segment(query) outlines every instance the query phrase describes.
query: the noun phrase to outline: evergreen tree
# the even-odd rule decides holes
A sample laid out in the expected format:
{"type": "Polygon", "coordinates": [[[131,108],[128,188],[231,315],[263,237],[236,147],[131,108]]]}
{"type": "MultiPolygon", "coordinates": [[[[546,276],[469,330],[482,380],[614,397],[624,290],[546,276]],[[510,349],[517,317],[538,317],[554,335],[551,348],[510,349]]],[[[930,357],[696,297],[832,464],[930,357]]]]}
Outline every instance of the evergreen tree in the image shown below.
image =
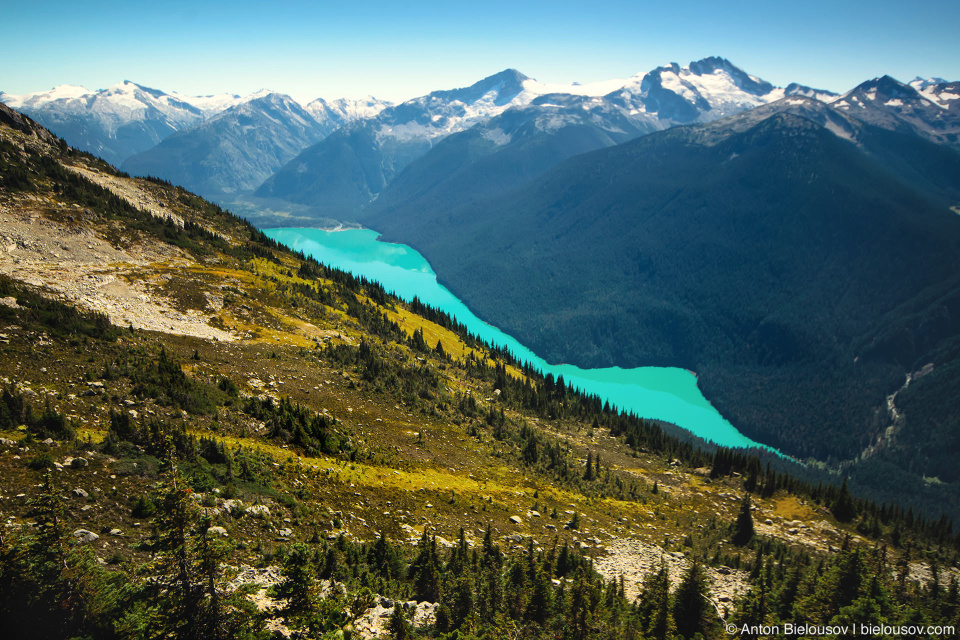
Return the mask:
{"type": "Polygon", "coordinates": [[[157,578],[153,584],[154,597],[158,600],[159,625],[169,634],[186,638],[195,636],[202,626],[200,619],[200,607],[201,593],[191,555],[191,529],[198,519],[198,510],[190,495],[191,491],[175,465],[173,441],[168,437],[164,443],[167,450],[163,480],[156,500],[158,506],[153,525],[153,544],[158,553],[154,569],[157,578]]]}
{"type": "Polygon", "coordinates": [[[594,623],[592,612],[591,587],[585,570],[581,565],[574,579],[574,584],[571,594],[569,608],[567,616],[567,629],[571,638],[575,640],[585,640],[590,637],[594,623]]]}
{"type": "Polygon", "coordinates": [[[857,516],[857,510],[853,498],[848,489],[846,477],[843,482],[837,498],[831,506],[831,510],[835,518],[842,522],[848,522],[857,516]]]}
{"type": "Polygon", "coordinates": [[[59,491],[54,487],[52,477],[47,469],[40,494],[32,501],[30,515],[37,521],[36,533],[0,533],[0,625],[5,637],[50,640],[79,637],[110,637],[118,617],[122,590],[127,591],[121,575],[109,575],[99,564],[88,547],[71,547],[63,522],[63,507],[59,491]]]}
{"type": "Polygon", "coordinates": [[[751,502],[749,494],[745,494],[734,527],[732,542],[738,546],[743,546],[750,542],[754,536],[754,526],[752,514],[751,502]]]}
{"type": "Polygon", "coordinates": [[[438,602],[440,598],[440,569],[436,551],[436,544],[435,539],[431,538],[425,529],[419,544],[418,555],[408,569],[408,576],[413,580],[414,595],[419,601],[438,602]]]}
{"type": "Polygon", "coordinates": [[[399,603],[396,603],[388,625],[388,629],[392,635],[392,640],[410,640],[412,637],[412,631],[409,623],[399,603]]]}
{"type": "Polygon", "coordinates": [[[661,567],[658,572],[647,578],[640,599],[643,604],[646,627],[645,631],[649,637],[658,640],[666,640],[671,636],[674,629],[674,622],[670,604],[669,583],[669,574],[665,562],[661,559],[661,567]]]}
{"type": "Polygon", "coordinates": [[[315,609],[319,589],[314,577],[315,571],[311,551],[305,543],[296,543],[292,547],[283,564],[282,573],[284,580],[277,585],[275,589],[278,598],[286,599],[287,603],[282,610],[284,617],[291,620],[307,615],[315,609]]]}
{"type": "Polygon", "coordinates": [[[526,619],[530,620],[542,626],[546,624],[552,610],[553,604],[553,589],[548,577],[543,571],[538,569],[533,578],[533,588],[526,612],[526,619]]]}
{"type": "Polygon", "coordinates": [[[712,637],[716,630],[719,619],[708,597],[708,583],[706,574],[698,560],[694,559],[674,595],[673,615],[678,633],[685,638],[693,638],[697,633],[705,638],[712,637]]]}
{"type": "Polygon", "coordinates": [[[527,595],[528,591],[527,586],[527,574],[520,562],[514,560],[511,564],[507,574],[504,591],[504,600],[507,614],[513,619],[518,620],[522,619],[526,607],[527,595]]]}

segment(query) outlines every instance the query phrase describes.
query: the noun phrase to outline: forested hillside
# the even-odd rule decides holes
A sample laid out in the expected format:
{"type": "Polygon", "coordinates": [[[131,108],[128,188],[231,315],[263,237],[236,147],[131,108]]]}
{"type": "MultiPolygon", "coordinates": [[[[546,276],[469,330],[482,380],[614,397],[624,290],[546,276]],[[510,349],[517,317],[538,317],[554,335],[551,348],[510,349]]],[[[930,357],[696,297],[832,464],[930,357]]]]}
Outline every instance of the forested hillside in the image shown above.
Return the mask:
{"type": "MultiPolygon", "coordinates": [[[[835,463],[874,455],[901,467],[896,482],[910,482],[910,492],[927,490],[916,474],[948,477],[955,422],[947,413],[955,395],[947,392],[960,331],[956,296],[960,282],[960,218],[950,208],[960,201],[960,154],[917,137],[844,121],[844,137],[835,134],[836,120],[775,111],[762,121],[752,112],[711,125],[660,132],[620,146],[572,158],[530,184],[499,197],[450,208],[405,209],[403,217],[378,209],[366,222],[392,240],[409,243],[424,254],[447,285],[484,318],[511,333],[549,360],[589,366],[671,365],[694,370],[707,397],[743,432],[790,454],[835,463]],[[927,402],[913,403],[901,420],[892,415],[886,399],[930,362],[933,376],[903,391],[904,402],[925,392],[927,402]]],[[[856,476],[867,484],[872,473],[856,476]]]]}

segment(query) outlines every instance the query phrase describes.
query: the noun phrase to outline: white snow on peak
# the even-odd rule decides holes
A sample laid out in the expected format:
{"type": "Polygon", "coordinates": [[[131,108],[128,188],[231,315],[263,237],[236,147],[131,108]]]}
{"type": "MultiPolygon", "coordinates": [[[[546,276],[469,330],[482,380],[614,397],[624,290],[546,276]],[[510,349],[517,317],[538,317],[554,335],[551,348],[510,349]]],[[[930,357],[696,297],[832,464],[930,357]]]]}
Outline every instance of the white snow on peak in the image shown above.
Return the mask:
{"type": "Polygon", "coordinates": [[[234,106],[242,101],[241,96],[234,94],[219,94],[203,96],[185,96],[173,92],[172,96],[199,109],[203,112],[209,114],[215,114],[234,106]]]}
{"type": "Polygon", "coordinates": [[[276,92],[269,89],[263,88],[247,96],[243,97],[239,102],[244,103],[270,96],[271,94],[275,94],[276,92]]]}
{"type": "Polygon", "coordinates": [[[498,127],[493,129],[484,131],[482,135],[483,138],[492,142],[499,147],[508,144],[511,140],[511,136],[498,127]]]}
{"type": "Polygon", "coordinates": [[[343,98],[328,101],[322,98],[311,101],[303,107],[320,122],[329,120],[340,125],[357,120],[376,117],[384,109],[393,105],[389,102],[377,99],[371,95],[358,100],[343,98]]]}
{"type": "Polygon", "coordinates": [[[829,104],[834,102],[840,98],[840,96],[832,93],[819,91],[811,88],[806,88],[801,90],[795,90],[791,95],[803,96],[817,100],[826,104],[829,104]]]}
{"type": "MultiPolygon", "coordinates": [[[[651,74],[657,74],[662,87],[678,95],[693,105],[702,98],[712,108],[700,117],[704,120],[711,120],[775,101],[784,97],[784,89],[776,88],[763,95],[754,95],[745,91],[738,86],[734,77],[725,67],[719,67],[710,73],[700,74],[694,73],[689,66],[680,68],[679,65],[667,64],[648,74],[638,74],[630,78],[622,88],[621,97],[639,106],[640,100],[648,89],[644,89],[644,81],[651,74]]],[[[747,76],[758,83],[763,81],[753,76],[747,76]]],[[[657,78],[651,77],[651,82],[657,78]]]]}
{"type": "Polygon", "coordinates": [[[533,96],[538,96],[550,94],[563,94],[593,97],[600,97],[622,88],[627,84],[628,80],[620,79],[614,79],[584,84],[574,83],[570,84],[554,83],[542,83],[532,78],[528,78],[522,82],[523,93],[533,96]]]}
{"type": "Polygon", "coordinates": [[[947,90],[944,85],[951,84],[939,78],[927,79],[918,78],[910,82],[910,86],[917,90],[923,97],[935,105],[945,109],[949,108],[949,101],[956,99],[960,96],[947,90]]]}
{"type": "Polygon", "coordinates": [[[31,107],[39,107],[60,100],[75,100],[95,93],[81,86],[71,85],[57,85],[48,91],[31,93],[19,95],[8,94],[4,93],[4,103],[12,108],[31,107]]]}
{"type": "Polygon", "coordinates": [[[940,84],[947,84],[948,81],[939,77],[923,78],[918,76],[908,83],[908,84],[915,89],[920,92],[930,86],[940,84]]]}
{"type": "Polygon", "coordinates": [[[191,126],[210,117],[239,102],[240,98],[229,94],[195,97],[147,89],[130,81],[123,81],[107,88],[93,91],[75,85],[61,85],[48,91],[15,96],[4,93],[3,101],[13,108],[29,110],[33,109],[53,111],[67,115],[76,115],[90,117],[100,122],[107,132],[112,132],[129,122],[160,118],[176,130],[191,126]]]}

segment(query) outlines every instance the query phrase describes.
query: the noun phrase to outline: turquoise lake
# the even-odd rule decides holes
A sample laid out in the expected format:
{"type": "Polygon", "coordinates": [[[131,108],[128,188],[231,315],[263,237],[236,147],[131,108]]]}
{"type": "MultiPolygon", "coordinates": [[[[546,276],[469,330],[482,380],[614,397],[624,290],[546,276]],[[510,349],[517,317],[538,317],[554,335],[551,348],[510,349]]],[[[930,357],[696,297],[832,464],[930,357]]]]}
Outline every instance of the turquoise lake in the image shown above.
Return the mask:
{"type": "Polygon", "coordinates": [[[417,297],[424,303],[447,313],[484,341],[507,349],[518,359],[556,377],[562,376],[567,383],[589,394],[595,394],[612,405],[645,418],[662,420],[681,426],[702,438],[727,447],[764,447],[741,434],[704,398],[697,386],[695,376],[686,370],[658,367],[583,369],[568,364],[554,365],[548,363],[510,336],[475,316],[463,303],[437,281],[436,275],[424,257],[408,246],[377,241],[377,231],[364,229],[330,231],[299,228],[263,229],[267,236],[320,262],[381,283],[388,290],[407,302],[417,297]]]}

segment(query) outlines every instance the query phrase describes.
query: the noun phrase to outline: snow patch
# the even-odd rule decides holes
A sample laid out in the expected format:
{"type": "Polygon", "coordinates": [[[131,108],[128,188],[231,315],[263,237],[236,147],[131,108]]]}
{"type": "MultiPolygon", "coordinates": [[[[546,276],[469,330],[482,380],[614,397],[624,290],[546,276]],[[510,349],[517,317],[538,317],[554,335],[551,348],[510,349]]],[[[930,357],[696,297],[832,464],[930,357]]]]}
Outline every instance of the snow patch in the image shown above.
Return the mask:
{"type": "Polygon", "coordinates": [[[852,142],[856,142],[856,140],[852,133],[835,122],[828,120],[825,125],[825,128],[830,132],[842,139],[852,142]]]}
{"type": "Polygon", "coordinates": [[[537,130],[549,133],[579,122],[577,118],[569,114],[552,113],[554,114],[546,114],[537,118],[535,124],[537,130]]]}
{"type": "Polygon", "coordinates": [[[511,136],[498,127],[491,130],[484,131],[482,135],[483,138],[492,142],[498,146],[502,146],[508,144],[511,140],[511,136]]]}
{"type": "Polygon", "coordinates": [[[533,79],[528,78],[522,82],[524,93],[534,96],[553,94],[561,94],[597,97],[606,95],[624,87],[630,81],[622,79],[614,79],[585,84],[574,83],[570,84],[552,83],[541,83],[533,79]]]}

